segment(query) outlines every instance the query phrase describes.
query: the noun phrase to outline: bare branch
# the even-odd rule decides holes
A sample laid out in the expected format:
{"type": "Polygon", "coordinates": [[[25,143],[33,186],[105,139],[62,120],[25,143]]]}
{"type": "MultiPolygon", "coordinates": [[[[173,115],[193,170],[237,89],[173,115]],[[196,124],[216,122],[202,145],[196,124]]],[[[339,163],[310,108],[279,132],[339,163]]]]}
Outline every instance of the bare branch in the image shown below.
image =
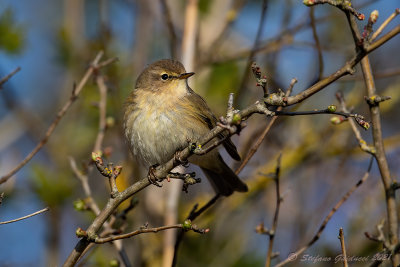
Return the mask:
{"type": "Polygon", "coordinates": [[[277,161],[277,164],[274,177],[276,192],[276,206],[271,229],[268,234],[269,238],[269,242],[267,255],[265,267],[267,267],[271,266],[271,261],[273,254],[273,245],[276,231],[278,224],[278,219],[280,207],[281,201],[282,203],[282,198],[280,192],[280,176],[281,158],[281,154],[280,154],[277,161]]]}
{"type": "Polygon", "coordinates": [[[1,222],[0,221],[0,225],[12,223],[26,219],[34,216],[45,212],[49,210],[49,208],[47,207],[43,209],[35,212],[31,214],[15,219],[7,221],[1,222]]]}
{"type": "Polygon", "coordinates": [[[104,238],[96,237],[93,242],[97,244],[103,244],[109,242],[115,241],[116,240],[129,238],[140,234],[149,233],[157,233],[157,232],[166,230],[171,229],[183,229],[186,231],[192,230],[193,231],[202,234],[208,233],[210,229],[201,229],[196,226],[191,224],[190,219],[189,221],[184,223],[185,224],[177,224],[168,226],[164,226],[153,228],[147,228],[147,226],[145,226],[138,230],[128,233],[104,238]]]}
{"type": "Polygon", "coordinates": [[[98,152],[102,150],[102,145],[105,133],[106,127],[106,115],[107,93],[107,87],[105,84],[104,77],[100,74],[96,76],[96,81],[99,91],[100,98],[99,105],[99,127],[97,135],[94,146],[93,151],[98,152]]]}
{"type": "Polygon", "coordinates": [[[365,18],[364,14],[361,13],[354,9],[351,5],[350,1],[334,0],[303,0],[303,3],[308,6],[311,6],[319,4],[329,4],[338,8],[346,12],[349,12],[360,20],[364,20],[365,18]]]}
{"type": "Polygon", "coordinates": [[[314,40],[316,49],[317,49],[318,59],[318,80],[321,80],[323,76],[324,65],[322,51],[321,45],[319,40],[318,35],[316,28],[316,25],[314,11],[315,8],[311,6],[309,14],[310,16],[310,22],[312,30],[314,40]]]}
{"type": "Polygon", "coordinates": [[[343,267],[348,267],[347,256],[345,245],[344,238],[343,228],[340,228],[339,231],[339,237],[341,245],[341,248],[343,260],[343,267]]]}
{"type": "Polygon", "coordinates": [[[166,0],[160,0],[160,2],[163,12],[165,18],[166,24],[168,28],[170,39],[170,44],[171,58],[176,58],[177,56],[177,36],[173,22],[172,18],[171,13],[166,0]]]}
{"type": "Polygon", "coordinates": [[[83,77],[79,83],[74,89],[72,94],[70,98],[61,109],[60,109],[55,118],[47,130],[43,138],[35,147],[19,164],[6,174],[0,177],[0,184],[5,183],[9,179],[16,173],[32,159],[41,149],[47,142],[54,131],[56,127],[60,121],[69,109],[70,107],[75,101],[87,82],[94,72],[97,67],[97,65],[101,58],[104,52],[99,52],[88,69],[83,77]]]}
{"type": "MultiPolygon", "coordinates": [[[[397,26],[391,31],[370,45],[366,46],[365,50],[359,52],[349,61],[341,68],[326,78],[318,82],[312,86],[300,93],[294,96],[289,97],[285,105],[292,105],[301,102],[324,88],[337,80],[342,77],[348,74],[352,74],[354,72],[353,68],[367,55],[382,45],[395,36],[400,33],[400,25],[397,26]]],[[[267,98],[266,103],[271,102],[267,98]]]]}
{"type": "Polygon", "coordinates": [[[396,16],[400,14],[400,9],[398,8],[397,8],[394,13],[391,14],[381,25],[374,33],[371,37],[370,41],[372,42],[373,41],[378,37],[387,26],[396,16]]]}
{"type": "Polygon", "coordinates": [[[4,83],[5,83],[13,76],[22,69],[19,67],[16,68],[16,69],[1,79],[0,80],[0,90],[1,90],[4,83]]]}
{"type": "MultiPolygon", "coordinates": [[[[243,160],[240,166],[236,169],[235,174],[239,174],[249,161],[258,149],[265,138],[267,134],[270,130],[277,118],[277,116],[273,116],[275,117],[272,117],[267,126],[251,148],[249,152],[243,160]]],[[[293,78],[286,92],[286,97],[288,97],[291,93],[294,86],[297,82],[297,78],[293,78]]],[[[281,111],[283,107],[278,107],[277,111],[281,111]]]]}
{"type": "MultiPolygon", "coordinates": [[[[190,213],[186,219],[192,221],[193,221],[204,212],[209,208],[213,206],[221,196],[222,195],[216,195],[211,199],[203,206],[199,209],[198,208],[198,204],[195,204],[190,213]]],[[[175,243],[173,260],[171,265],[172,267],[176,266],[179,247],[182,241],[185,231],[182,230],[178,232],[177,237],[175,243]]]]}
{"type": "MultiPolygon", "coordinates": [[[[375,149],[373,146],[369,146],[365,140],[363,139],[359,130],[355,124],[356,123],[352,120],[349,120],[350,125],[359,143],[360,149],[368,153],[373,154],[377,151],[375,149]]],[[[347,113],[348,111],[344,98],[343,94],[340,92],[339,91],[336,95],[336,96],[339,101],[343,111],[347,113]]]]}
{"type": "Polygon", "coordinates": [[[311,246],[317,241],[318,241],[320,237],[326,226],[332,217],[336,212],[342,205],[351,195],[352,193],[366,181],[369,176],[373,161],[373,157],[372,156],[367,171],[364,175],[353,187],[348,190],[346,194],[342,197],[332,209],[326,217],[320,226],[317,232],[309,242],[304,246],[299,249],[295,252],[290,254],[290,257],[275,265],[275,267],[279,267],[291,262],[292,262],[293,258],[297,258],[297,257],[311,246]]]}
{"type": "Polygon", "coordinates": [[[256,35],[253,46],[248,56],[244,75],[240,84],[238,93],[237,94],[237,99],[241,99],[243,93],[245,92],[247,79],[251,68],[252,62],[256,61],[255,60],[256,51],[259,49],[261,37],[264,28],[268,5],[269,0],[263,0],[261,10],[261,14],[256,35]]]}

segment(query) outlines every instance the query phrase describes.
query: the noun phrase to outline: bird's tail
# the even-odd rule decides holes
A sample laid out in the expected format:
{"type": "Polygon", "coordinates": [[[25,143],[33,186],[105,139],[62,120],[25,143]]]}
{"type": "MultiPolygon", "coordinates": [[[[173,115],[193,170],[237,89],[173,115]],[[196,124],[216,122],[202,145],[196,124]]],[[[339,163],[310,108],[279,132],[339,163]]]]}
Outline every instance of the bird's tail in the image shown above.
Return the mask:
{"type": "Polygon", "coordinates": [[[242,181],[239,178],[226,164],[220,156],[219,158],[220,162],[218,164],[218,169],[209,170],[205,168],[201,168],[207,177],[216,192],[224,196],[230,196],[234,191],[243,192],[247,192],[248,188],[246,184],[242,181]]]}

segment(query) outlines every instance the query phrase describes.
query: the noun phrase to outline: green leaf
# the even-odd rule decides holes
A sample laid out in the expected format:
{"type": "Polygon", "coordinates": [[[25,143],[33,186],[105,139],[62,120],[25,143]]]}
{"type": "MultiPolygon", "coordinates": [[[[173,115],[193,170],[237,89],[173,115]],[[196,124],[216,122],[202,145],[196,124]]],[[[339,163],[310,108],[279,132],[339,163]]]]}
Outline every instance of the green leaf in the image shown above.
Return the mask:
{"type": "Polygon", "coordinates": [[[0,16],[0,50],[3,50],[11,54],[16,54],[21,52],[23,48],[24,44],[24,40],[25,30],[21,26],[17,24],[15,20],[14,15],[11,9],[6,9],[0,16]]]}

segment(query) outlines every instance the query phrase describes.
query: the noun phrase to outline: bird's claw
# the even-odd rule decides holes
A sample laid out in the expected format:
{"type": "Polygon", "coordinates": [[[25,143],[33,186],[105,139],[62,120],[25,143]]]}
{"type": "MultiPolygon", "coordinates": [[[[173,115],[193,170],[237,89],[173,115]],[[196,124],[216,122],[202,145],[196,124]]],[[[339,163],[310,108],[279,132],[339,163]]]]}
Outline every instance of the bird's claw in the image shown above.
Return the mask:
{"type": "Polygon", "coordinates": [[[157,186],[158,187],[162,187],[162,185],[158,183],[159,180],[155,174],[156,166],[157,168],[158,164],[154,164],[156,165],[150,166],[147,177],[148,177],[149,182],[152,184],[157,186]]]}
{"type": "Polygon", "coordinates": [[[180,152],[178,151],[174,153],[173,160],[174,158],[174,163],[176,163],[176,165],[181,165],[185,167],[189,167],[188,166],[189,163],[187,159],[183,160],[180,155],[180,152]]]}

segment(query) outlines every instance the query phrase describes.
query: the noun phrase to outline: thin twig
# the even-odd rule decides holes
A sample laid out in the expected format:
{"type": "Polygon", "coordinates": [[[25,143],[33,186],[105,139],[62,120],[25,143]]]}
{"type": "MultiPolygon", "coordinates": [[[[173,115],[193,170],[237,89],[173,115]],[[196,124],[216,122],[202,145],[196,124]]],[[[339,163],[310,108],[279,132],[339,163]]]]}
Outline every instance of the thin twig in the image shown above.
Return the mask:
{"type": "Polygon", "coordinates": [[[92,196],[91,189],[89,185],[88,178],[88,176],[82,173],[78,168],[75,159],[71,157],[69,157],[70,166],[73,171],[75,175],[81,182],[84,193],[86,198],[85,197],[85,202],[93,212],[96,216],[100,213],[100,210],[98,206],[94,200],[92,196]]]}
{"type": "Polygon", "coordinates": [[[276,111],[275,114],[277,116],[292,116],[307,115],[326,114],[333,114],[342,116],[347,118],[351,117],[352,118],[359,118],[364,119],[364,117],[362,115],[345,112],[335,111],[331,111],[328,109],[323,109],[321,110],[299,111],[293,112],[280,111],[276,111]]]}
{"type": "Polygon", "coordinates": [[[379,47],[395,36],[400,33],[400,25],[398,25],[386,34],[368,46],[368,52],[371,52],[379,47]]]}
{"type": "Polygon", "coordinates": [[[399,25],[379,39],[366,47],[363,51],[358,51],[356,55],[341,68],[329,76],[313,85],[307,89],[296,95],[288,98],[288,99],[285,105],[292,105],[301,102],[319,91],[337,80],[342,77],[348,74],[352,74],[354,72],[354,68],[365,56],[381,46],[395,36],[400,33],[400,25],[399,25]]]}
{"type": "Polygon", "coordinates": [[[100,98],[99,105],[99,127],[98,131],[93,150],[95,152],[100,152],[102,149],[102,145],[105,133],[106,127],[106,116],[107,94],[107,87],[105,83],[104,78],[102,75],[98,74],[96,77],[96,81],[99,91],[100,98]]]}
{"type": "Polygon", "coordinates": [[[72,94],[70,98],[61,109],[60,109],[55,118],[47,130],[44,136],[41,140],[35,147],[19,164],[6,174],[0,177],[0,184],[5,183],[9,179],[16,173],[31,160],[36,153],[40,151],[42,147],[46,144],[58,124],[63,117],[77,98],[77,97],[82,90],[94,71],[97,67],[97,65],[101,58],[103,54],[101,50],[97,55],[83,77],[77,86],[73,88],[72,94]]]}
{"type": "MultiPolygon", "coordinates": [[[[359,130],[356,124],[353,120],[349,120],[349,122],[355,136],[359,143],[360,149],[368,153],[373,154],[375,153],[375,148],[368,145],[367,146],[367,142],[363,139],[359,130]]],[[[339,91],[336,95],[337,99],[338,99],[342,109],[345,113],[348,113],[349,112],[347,108],[343,94],[340,92],[339,91]]]]}
{"type": "Polygon", "coordinates": [[[47,207],[43,209],[35,212],[31,214],[15,219],[7,221],[1,222],[0,221],[0,225],[12,223],[26,219],[42,213],[47,211],[50,209],[47,207]]]}
{"type": "Polygon", "coordinates": [[[349,4],[347,1],[327,0],[303,0],[303,3],[308,6],[312,6],[320,4],[329,4],[338,8],[344,11],[353,15],[358,19],[360,20],[364,20],[365,18],[364,14],[363,14],[359,12],[350,5],[349,4]]]}
{"type": "Polygon", "coordinates": [[[244,93],[246,89],[246,85],[250,70],[251,70],[251,66],[255,59],[256,52],[259,47],[264,27],[267,12],[268,4],[269,0],[263,0],[261,10],[261,14],[256,35],[253,46],[248,57],[244,75],[240,84],[238,93],[237,94],[237,99],[241,99],[242,98],[242,94],[244,93]]]}
{"type": "Polygon", "coordinates": [[[323,58],[322,50],[321,45],[319,40],[318,35],[316,28],[316,25],[314,11],[315,8],[311,6],[309,16],[310,14],[310,22],[312,30],[314,40],[316,49],[317,49],[318,61],[318,80],[321,80],[323,76],[324,65],[323,58]]]}
{"type": "Polygon", "coordinates": [[[205,60],[202,61],[207,62],[211,60],[216,53],[220,47],[224,40],[226,40],[226,36],[234,23],[238,17],[240,10],[244,7],[247,2],[247,0],[235,0],[232,5],[233,5],[227,12],[225,16],[225,20],[224,25],[221,32],[214,40],[209,47],[210,51],[207,56],[205,60]]]}
{"type": "Polygon", "coordinates": [[[398,8],[397,8],[394,13],[391,14],[380,26],[373,34],[371,37],[370,41],[372,42],[373,41],[379,36],[386,27],[396,16],[400,14],[400,9],[398,8]]]}
{"type": "Polygon", "coordinates": [[[192,226],[188,227],[183,224],[176,224],[174,225],[157,227],[155,228],[150,228],[142,227],[144,228],[129,233],[113,236],[102,238],[95,238],[94,243],[99,244],[103,244],[109,242],[111,242],[117,240],[129,238],[140,234],[147,233],[157,233],[157,232],[166,230],[171,229],[185,229],[185,231],[191,230],[195,232],[203,234],[209,232],[209,229],[200,229],[195,226],[196,225],[190,225],[192,226]]]}
{"type": "MultiPolygon", "coordinates": [[[[85,203],[96,216],[100,215],[100,210],[97,204],[92,196],[91,190],[88,181],[88,176],[84,174],[77,168],[75,160],[71,157],[69,157],[70,164],[71,168],[76,176],[81,182],[85,195],[85,203]]],[[[126,252],[123,246],[122,240],[117,240],[112,243],[113,245],[118,252],[120,256],[122,261],[126,267],[132,266],[127,256],[126,257],[126,252]]],[[[115,215],[111,215],[111,220],[104,223],[104,229],[100,236],[103,236],[107,232],[114,232],[112,227],[113,223],[110,221],[115,220],[115,215]]]]}
{"type": "Polygon", "coordinates": [[[366,181],[369,176],[373,161],[373,157],[371,157],[368,168],[367,172],[364,175],[353,187],[348,190],[346,194],[342,197],[332,209],[326,217],[320,226],[317,232],[309,242],[304,246],[299,249],[295,252],[290,254],[290,257],[287,258],[281,262],[276,265],[275,266],[275,267],[279,267],[291,262],[292,262],[292,260],[296,258],[302,253],[315,243],[315,242],[319,240],[320,237],[326,226],[332,217],[336,212],[342,205],[351,195],[352,193],[366,181]]]}
{"type": "Polygon", "coordinates": [[[98,70],[106,66],[118,61],[119,59],[118,57],[115,57],[108,59],[98,63],[96,66],[97,71],[98,70]]]}
{"type": "Polygon", "coordinates": [[[21,70],[21,67],[17,67],[16,69],[1,79],[0,80],[0,91],[2,88],[3,84],[7,82],[11,77],[21,70]]]}
{"type": "MultiPolygon", "coordinates": [[[[304,20],[292,27],[286,28],[278,33],[276,36],[270,39],[261,42],[256,50],[253,46],[249,48],[243,49],[240,51],[235,51],[233,54],[220,57],[218,55],[214,55],[210,62],[203,62],[203,64],[220,64],[225,62],[234,61],[242,59],[248,58],[250,54],[254,51],[255,55],[259,53],[263,52],[264,55],[275,52],[278,49],[284,45],[293,44],[293,36],[301,31],[308,29],[307,27],[309,24],[308,20],[304,20]]],[[[321,23],[327,20],[333,16],[326,16],[321,18],[318,18],[314,21],[317,23],[321,23]]]]}
{"type": "Polygon", "coordinates": [[[276,206],[271,229],[268,234],[269,238],[269,242],[266,261],[265,267],[267,267],[271,266],[271,262],[273,251],[273,245],[276,231],[278,224],[278,219],[280,207],[282,200],[282,198],[280,194],[280,176],[281,158],[281,154],[280,154],[277,161],[277,166],[275,172],[274,178],[276,191],[276,206]]]}
{"type": "Polygon", "coordinates": [[[347,255],[345,245],[344,237],[343,228],[340,228],[339,231],[339,237],[341,245],[341,248],[343,260],[343,267],[348,267],[347,255]]]}
{"type": "MultiPolygon", "coordinates": [[[[389,70],[385,70],[374,73],[374,79],[381,79],[400,75],[400,69],[387,69],[389,70]]],[[[353,76],[347,76],[347,77],[340,80],[340,82],[345,82],[362,81],[365,79],[360,75],[355,75],[353,76]]]]}
{"type": "Polygon", "coordinates": [[[171,13],[166,0],[160,0],[160,2],[166,22],[166,24],[168,28],[170,39],[170,44],[171,58],[176,58],[177,56],[177,36],[172,18],[171,13]]]}
{"type": "Polygon", "coordinates": [[[377,233],[378,231],[378,236],[373,236],[371,235],[367,232],[365,232],[365,236],[369,239],[373,241],[378,242],[383,244],[384,249],[388,249],[390,246],[390,244],[386,238],[384,233],[384,229],[385,219],[381,219],[381,221],[376,225],[377,233]]]}
{"type": "MultiPolygon", "coordinates": [[[[277,118],[277,116],[273,116],[275,117],[272,117],[267,126],[259,137],[253,145],[249,151],[249,152],[243,160],[240,166],[236,169],[235,174],[239,174],[253,156],[260,146],[262,142],[265,138],[267,134],[270,130],[277,118]]],[[[297,79],[293,78],[286,92],[286,96],[290,95],[295,84],[296,82],[297,84],[297,79]]],[[[278,107],[277,111],[281,111],[283,107],[278,107]]]]}
{"type": "MultiPolygon", "coordinates": [[[[215,204],[217,202],[216,201],[222,196],[217,194],[216,196],[215,196],[211,199],[203,206],[199,209],[197,209],[199,204],[195,204],[190,213],[186,219],[189,220],[193,221],[204,212],[209,208],[215,204]]],[[[174,255],[172,263],[172,267],[176,266],[177,262],[177,258],[180,244],[181,244],[185,232],[183,231],[179,231],[176,238],[174,250],[174,255]]]]}
{"type": "MultiPolygon", "coordinates": [[[[264,55],[270,53],[272,53],[284,45],[293,45],[293,36],[301,31],[306,30],[309,23],[307,19],[301,21],[297,24],[292,27],[287,28],[280,32],[274,37],[265,41],[263,41],[255,51],[256,54],[263,52],[264,55]]],[[[212,58],[210,62],[204,61],[203,64],[220,64],[225,62],[234,61],[247,58],[253,49],[253,47],[240,51],[236,51],[232,54],[219,57],[216,55],[212,58]]],[[[338,16],[335,15],[328,15],[320,18],[316,18],[315,21],[318,24],[325,22],[333,18],[338,16]]],[[[359,5],[360,9],[364,8],[376,2],[376,0],[370,0],[359,5]]]]}

